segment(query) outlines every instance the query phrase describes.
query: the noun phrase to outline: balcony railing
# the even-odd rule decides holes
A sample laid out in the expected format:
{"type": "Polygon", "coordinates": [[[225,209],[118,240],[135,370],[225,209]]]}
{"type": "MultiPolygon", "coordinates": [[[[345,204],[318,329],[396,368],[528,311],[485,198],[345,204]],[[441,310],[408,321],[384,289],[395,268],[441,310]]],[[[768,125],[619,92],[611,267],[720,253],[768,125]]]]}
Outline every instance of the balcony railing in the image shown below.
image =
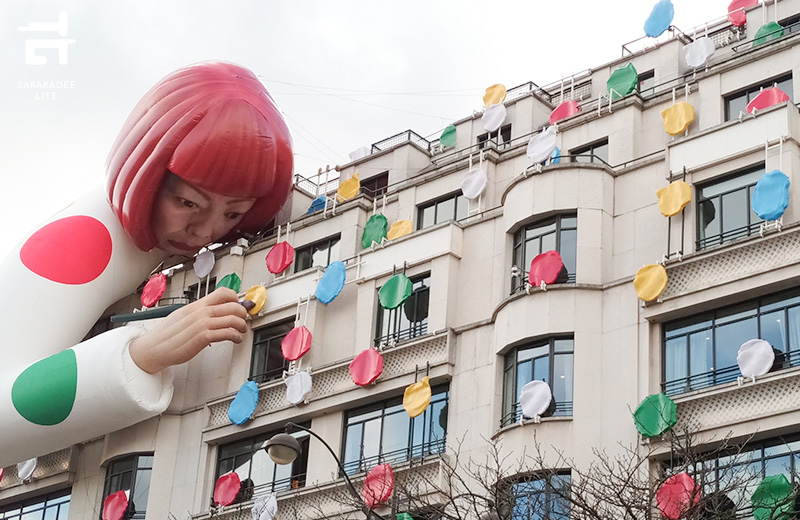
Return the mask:
{"type": "MultiPolygon", "coordinates": [[[[504,415],[501,420],[501,428],[519,422],[523,417],[520,403],[516,402],[513,406],[513,411],[510,412],[504,415]]],[[[568,417],[572,416],[573,408],[573,401],[563,401],[561,402],[557,402],[554,410],[551,417],[568,417]]],[[[525,416],[524,419],[530,419],[529,417],[525,416]]]]}
{"type": "MultiPolygon", "coordinates": [[[[526,291],[530,288],[536,288],[529,283],[529,272],[525,270],[519,270],[517,275],[512,272],[512,288],[511,293],[512,295],[520,292],[526,291]]],[[[566,280],[559,283],[576,283],[576,273],[568,273],[566,280]]]]}
{"type": "Polygon", "coordinates": [[[422,322],[412,323],[409,327],[375,338],[374,342],[376,348],[381,347],[392,346],[404,341],[427,334],[427,320],[422,322]]]}
{"type": "Polygon", "coordinates": [[[746,237],[758,233],[761,225],[764,222],[760,220],[745,226],[725,231],[721,233],[701,238],[697,242],[697,251],[702,250],[715,245],[719,245],[740,238],[746,237]]]}
{"type": "MultiPolygon", "coordinates": [[[[706,372],[662,383],[662,391],[667,395],[676,395],[692,391],[710,387],[729,382],[735,381],[742,375],[737,365],[711,370],[706,372]]],[[[776,360],[770,372],[775,372],[784,369],[796,366],[800,366],[800,349],[786,353],[776,354],[776,360]]]]}
{"type": "Polygon", "coordinates": [[[446,446],[446,439],[436,439],[431,441],[370,457],[363,458],[358,460],[343,463],[344,468],[348,475],[369,471],[378,464],[389,463],[393,465],[398,465],[416,459],[420,459],[430,455],[437,455],[445,452],[446,446]]]}

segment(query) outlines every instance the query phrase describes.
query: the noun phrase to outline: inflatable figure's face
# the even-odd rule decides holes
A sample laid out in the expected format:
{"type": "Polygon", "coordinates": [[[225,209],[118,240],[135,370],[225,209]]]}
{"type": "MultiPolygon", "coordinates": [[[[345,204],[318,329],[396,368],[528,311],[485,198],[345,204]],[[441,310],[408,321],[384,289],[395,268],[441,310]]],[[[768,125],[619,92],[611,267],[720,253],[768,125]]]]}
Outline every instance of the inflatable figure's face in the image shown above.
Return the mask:
{"type": "Polygon", "coordinates": [[[213,193],[196,186],[169,172],[161,185],[153,206],[152,225],[157,241],[156,247],[170,254],[188,256],[195,254],[199,249],[228,234],[239,222],[244,214],[249,211],[255,202],[256,198],[236,198],[213,193]]]}

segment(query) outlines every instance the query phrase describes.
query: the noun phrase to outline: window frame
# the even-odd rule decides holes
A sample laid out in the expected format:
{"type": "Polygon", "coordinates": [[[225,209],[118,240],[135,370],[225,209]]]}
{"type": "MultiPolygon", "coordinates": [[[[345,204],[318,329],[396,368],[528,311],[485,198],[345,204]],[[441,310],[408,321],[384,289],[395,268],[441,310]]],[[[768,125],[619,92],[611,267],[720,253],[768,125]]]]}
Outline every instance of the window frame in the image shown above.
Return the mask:
{"type": "MultiPolygon", "coordinates": [[[[326,267],[333,261],[338,260],[338,258],[333,258],[331,253],[334,247],[340,243],[341,239],[341,234],[336,234],[311,243],[298,248],[295,253],[294,268],[294,274],[299,273],[315,267],[326,267]],[[323,250],[327,250],[327,262],[325,265],[315,264],[313,258],[315,253],[323,250]],[[311,257],[311,261],[310,265],[303,267],[300,261],[301,255],[310,252],[311,257]],[[324,244],[325,248],[321,248],[324,244]]],[[[339,256],[339,251],[337,246],[335,256],[339,256]]]]}
{"type": "MultiPolygon", "coordinates": [[[[788,81],[793,86],[793,78],[792,71],[790,70],[766,80],[744,87],[732,92],[723,95],[724,117],[724,121],[729,121],[739,117],[739,113],[731,114],[731,101],[744,97],[744,108],[740,110],[744,112],[748,103],[763,89],[767,89],[788,81]]],[[[791,103],[794,103],[793,98],[793,88],[787,89],[782,89],[789,97],[791,103]]]]}
{"type": "MultiPolygon", "coordinates": [[[[148,453],[140,453],[130,454],[115,458],[108,463],[104,480],[102,502],[104,504],[107,497],[114,493],[125,489],[122,484],[123,474],[132,473],[129,490],[129,500],[128,509],[125,514],[125,520],[132,520],[144,519],[146,514],[153,468],[154,458],[154,453],[150,452],[148,453]],[[136,485],[140,472],[150,471],[150,474],[147,480],[147,498],[144,510],[137,509],[130,511],[136,505],[133,497],[137,494],[136,485]],[[133,465],[132,469],[126,469],[121,471],[113,472],[114,465],[122,463],[128,461],[132,461],[133,465]],[[115,477],[119,477],[119,486],[112,486],[112,482],[115,477]],[[142,459],[150,459],[149,467],[142,459]]],[[[102,511],[100,516],[102,520],[102,511]]]]}
{"type": "Polygon", "coordinates": [[[345,411],[344,415],[340,456],[344,470],[350,476],[368,471],[377,464],[387,462],[396,465],[413,460],[443,453],[446,449],[447,429],[450,391],[448,383],[432,386],[432,397],[429,405],[421,415],[408,419],[408,427],[405,447],[389,452],[384,452],[384,428],[386,424],[386,417],[396,415],[408,417],[407,412],[402,408],[403,396],[399,396],[345,411]],[[364,424],[380,417],[380,431],[378,435],[378,455],[364,458],[364,424]],[[348,460],[348,429],[354,425],[361,425],[358,459],[348,460]],[[445,413],[445,424],[443,428],[444,438],[431,439],[432,422],[437,419],[433,417],[434,404],[444,403],[439,413],[445,413]],[[416,444],[414,438],[417,421],[422,421],[422,442],[416,444]],[[387,415],[387,409],[396,408],[400,404],[400,409],[387,415]],[[351,418],[364,415],[364,418],[351,423],[351,418]],[[377,416],[374,412],[380,412],[377,416]]]}
{"type": "Polygon", "coordinates": [[[491,132],[486,132],[477,136],[476,141],[479,150],[485,148],[489,142],[493,142],[497,145],[502,145],[505,147],[509,146],[511,141],[511,137],[512,123],[502,125],[498,130],[491,132]]]}
{"type": "Polygon", "coordinates": [[[394,345],[427,334],[427,329],[430,307],[431,272],[410,277],[412,284],[412,294],[404,304],[394,309],[384,309],[377,298],[377,308],[375,326],[374,344],[376,348],[381,346],[394,345]],[[405,315],[405,305],[414,298],[415,306],[419,304],[422,293],[427,293],[428,303],[428,315],[417,322],[412,322],[405,315]],[[390,320],[386,334],[382,334],[383,330],[384,320],[390,320]],[[405,328],[399,328],[404,320],[409,322],[409,326],[405,328]]]}
{"type": "Polygon", "coordinates": [[[388,190],[389,169],[379,174],[370,177],[360,182],[360,193],[372,199],[373,199],[383,196],[388,190]],[[374,188],[369,187],[374,185],[374,188]]]}
{"type": "MultiPolygon", "coordinates": [[[[305,488],[307,481],[308,458],[310,434],[302,430],[291,434],[297,439],[301,447],[301,452],[297,459],[291,464],[290,476],[276,480],[278,470],[283,466],[272,462],[272,479],[268,482],[257,483],[253,482],[253,456],[260,451],[264,451],[264,457],[270,459],[265,449],[267,441],[276,434],[283,433],[283,429],[255,435],[244,439],[217,445],[215,473],[215,482],[224,473],[237,470],[236,459],[240,457],[249,455],[246,461],[240,463],[239,468],[247,463],[247,476],[239,475],[242,482],[248,479],[253,483],[253,487],[246,489],[243,484],[242,491],[234,503],[250,500],[255,493],[276,492],[305,488]],[[236,449],[237,445],[243,446],[232,454],[224,458],[222,456],[225,449],[236,449]],[[223,464],[230,461],[230,468],[226,467],[223,472],[223,464]],[[244,445],[249,443],[250,447],[249,451],[245,451],[244,445]]],[[[301,426],[310,427],[310,423],[302,423],[301,426]]]]}
{"type": "MultiPolygon", "coordinates": [[[[502,369],[503,373],[502,382],[502,395],[500,428],[505,427],[520,421],[522,415],[517,395],[519,364],[519,352],[548,346],[547,354],[534,357],[522,361],[522,363],[533,362],[538,359],[547,358],[548,362],[548,373],[547,382],[553,392],[553,386],[555,363],[555,356],[570,356],[572,360],[572,387],[570,391],[573,401],[556,401],[556,395],[552,395],[555,406],[552,416],[557,417],[572,417],[574,395],[574,372],[575,346],[574,335],[556,335],[543,338],[523,340],[509,349],[502,357],[502,369]],[[555,351],[556,342],[565,340],[572,340],[572,349],[568,351],[555,351]],[[509,402],[506,392],[509,387],[513,388],[514,394],[509,402]],[[509,386],[508,381],[509,373],[514,376],[509,386]],[[509,363],[509,358],[513,355],[513,361],[509,363]]],[[[532,363],[532,372],[535,365],[532,363]]]]}
{"type": "Polygon", "coordinates": [[[763,321],[779,312],[780,332],[785,339],[782,345],[775,345],[768,340],[777,352],[773,372],[800,365],[800,333],[797,334],[797,348],[792,349],[792,335],[790,327],[791,309],[798,309],[798,319],[794,322],[800,324],[800,289],[790,289],[718,308],[663,323],[661,327],[661,389],[667,395],[678,395],[735,381],[739,375],[738,364],[717,368],[718,352],[724,345],[717,346],[717,333],[720,328],[755,319],[756,338],[748,337],[741,342],[764,337],[769,322],[763,321]],[[711,342],[711,370],[692,374],[692,353],[691,336],[699,333],[712,334],[705,339],[711,342]],[[668,366],[667,341],[684,338],[683,350],[686,358],[685,376],[667,382],[668,366]]]}
{"type": "Polygon", "coordinates": [[[282,377],[284,371],[288,369],[290,363],[283,356],[280,350],[282,341],[295,325],[295,318],[289,318],[284,320],[279,320],[264,325],[253,330],[253,339],[251,349],[251,359],[248,379],[254,381],[259,384],[278,379],[282,377]],[[276,367],[268,370],[269,351],[273,346],[274,341],[282,362],[281,368],[276,367]],[[264,372],[259,373],[255,373],[257,357],[261,351],[265,351],[264,372]],[[285,333],[276,331],[267,338],[260,338],[260,333],[265,333],[271,329],[288,328],[285,333]],[[262,349],[261,346],[266,343],[267,345],[266,349],[262,349]]]}
{"type": "Polygon", "coordinates": [[[541,519],[556,520],[568,520],[570,505],[569,501],[561,496],[554,484],[553,480],[557,478],[562,486],[566,486],[565,493],[571,485],[571,469],[559,469],[546,474],[538,473],[523,474],[507,480],[502,484],[509,496],[507,505],[510,509],[508,518],[512,520],[537,520],[541,519]],[[527,505],[531,503],[530,497],[544,495],[544,511],[530,511],[529,507],[524,514],[517,510],[519,499],[524,497],[527,505]],[[541,490],[532,490],[523,494],[514,489],[522,484],[542,482],[541,490]],[[558,512],[553,511],[553,505],[557,500],[561,500],[564,513],[561,517],[558,512]]]}
{"type": "Polygon", "coordinates": [[[655,69],[651,69],[638,74],[636,90],[642,96],[653,94],[655,91],[655,69]],[[652,80],[651,84],[647,84],[648,80],[652,80]]]}
{"type": "Polygon", "coordinates": [[[212,276],[206,284],[206,280],[201,280],[194,284],[188,286],[184,293],[190,302],[195,301],[205,296],[209,293],[215,291],[217,278],[216,276],[212,276]]]}
{"type": "Polygon", "coordinates": [[[601,164],[610,167],[608,162],[609,144],[608,136],[588,144],[582,145],[569,151],[570,163],[590,163],[601,164]],[[596,153],[596,149],[600,148],[605,146],[606,150],[606,157],[605,159],[596,153]],[[581,159],[588,155],[589,159],[587,160],[583,160],[581,159]]]}
{"type": "Polygon", "coordinates": [[[458,221],[468,216],[469,208],[469,201],[460,190],[444,196],[424,203],[417,206],[417,224],[416,229],[419,231],[451,220],[458,221]],[[439,214],[439,205],[451,200],[453,201],[453,214],[440,219],[439,214]],[[430,208],[434,208],[433,221],[431,224],[425,225],[425,211],[430,208]],[[462,206],[464,209],[463,214],[459,211],[462,206]]]}
{"type": "Polygon", "coordinates": [[[72,489],[68,487],[66,488],[11,503],[0,507],[0,519],[9,520],[21,520],[28,517],[33,513],[39,511],[43,512],[41,518],[36,520],[44,520],[47,516],[47,510],[56,507],[56,513],[55,518],[49,520],[68,520],[72,489]],[[31,507],[42,505],[41,509],[35,509],[31,510],[31,507]],[[66,496],[66,500],[61,500],[66,496]],[[66,510],[62,514],[62,509],[66,510]],[[62,507],[66,504],[66,508],[62,507]]]}
{"type": "Polygon", "coordinates": [[[756,233],[763,221],[752,211],[752,199],[753,191],[758,180],[753,181],[719,193],[709,197],[702,194],[703,190],[717,186],[730,181],[757,173],[761,173],[761,177],[765,171],[765,163],[760,163],[743,168],[706,182],[700,183],[695,186],[696,194],[696,200],[695,207],[697,215],[695,228],[696,236],[695,245],[696,251],[701,251],[739,239],[749,237],[756,233]],[[747,226],[724,231],[724,213],[723,196],[729,196],[743,190],[747,190],[746,199],[747,208],[746,212],[747,218],[747,226]],[[719,211],[715,207],[715,216],[709,223],[718,218],[720,233],[709,236],[703,236],[702,219],[703,212],[701,205],[706,202],[719,199],[719,211]]]}
{"type": "Polygon", "coordinates": [[[538,227],[545,227],[555,222],[555,226],[555,250],[561,254],[562,249],[563,231],[575,231],[575,256],[574,260],[575,268],[571,271],[567,269],[568,275],[567,279],[564,283],[576,283],[577,259],[577,237],[578,223],[577,212],[558,214],[544,219],[538,220],[522,226],[514,232],[512,240],[512,267],[516,266],[519,271],[519,277],[511,276],[511,294],[526,290],[530,285],[528,278],[530,264],[518,266],[519,254],[523,263],[527,264],[527,245],[535,240],[539,241],[539,254],[543,253],[541,238],[551,234],[551,232],[543,233],[530,238],[525,237],[528,230],[538,227]],[[575,218],[575,227],[564,225],[563,220],[575,218]]]}

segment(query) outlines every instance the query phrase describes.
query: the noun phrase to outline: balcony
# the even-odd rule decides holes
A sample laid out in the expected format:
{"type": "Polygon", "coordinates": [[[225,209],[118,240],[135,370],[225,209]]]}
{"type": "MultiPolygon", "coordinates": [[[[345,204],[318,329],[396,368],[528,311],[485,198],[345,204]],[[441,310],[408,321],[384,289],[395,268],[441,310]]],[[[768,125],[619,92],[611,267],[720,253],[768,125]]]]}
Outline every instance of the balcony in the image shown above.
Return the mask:
{"type": "MultiPolygon", "coordinates": [[[[357,508],[347,491],[342,480],[300,490],[294,490],[277,494],[279,518],[315,519],[330,518],[350,518],[350,514],[358,513],[357,508]]],[[[396,489],[414,489],[423,493],[427,490],[433,491],[429,483],[437,482],[444,462],[438,455],[427,460],[399,466],[394,468],[396,485],[396,489]]],[[[216,520],[250,520],[252,516],[251,512],[254,502],[250,500],[242,503],[218,509],[214,514],[207,512],[191,516],[192,520],[210,520],[212,516],[216,520]]],[[[360,490],[363,484],[363,478],[352,479],[356,490],[360,490]]]]}
{"type": "MultiPolygon", "coordinates": [[[[423,336],[383,351],[384,369],[378,383],[414,373],[421,360],[427,360],[430,364],[432,377],[443,375],[447,370],[447,366],[452,363],[454,345],[446,331],[423,336]]],[[[350,377],[349,368],[350,358],[328,366],[317,368],[312,371],[313,389],[309,399],[316,409],[325,408],[325,403],[318,402],[345,392],[359,390],[350,377]]],[[[286,401],[286,389],[283,381],[279,380],[260,385],[258,405],[254,414],[255,419],[284,410],[289,411],[294,407],[286,401]]],[[[209,420],[206,431],[221,429],[227,426],[232,426],[227,414],[229,406],[236,394],[232,394],[209,403],[209,420]]]]}
{"type": "Polygon", "coordinates": [[[4,468],[4,475],[0,484],[0,504],[7,499],[20,500],[26,495],[44,488],[48,488],[72,482],[76,468],[76,464],[72,446],[40,457],[39,457],[30,483],[25,483],[18,477],[16,465],[4,468]]]}
{"type": "Polygon", "coordinates": [[[754,429],[763,430],[790,427],[797,424],[798,420],[796,416],[800,405],[800,366],[768,374],[759,378],[755,384],[749,381],[740,387],[735,380],[727,383],[673,397],[677,405],[677,413],[680,423],[678,431],[686,427],[688,431],[709,433],[709,437],[720,439],[730,432],[736,435],[735,426],[742,424],[746,426],[741,434],[752,434],[754,429]],[[769,418],[766,422],[758,421],[769,418]]]}
{"type": "Polygon", "coordinates": [[[777,233],[771,233],[763,237],[753,237],[720,248],[701,252],[667,266],[669,281],[660,299],[665,301],[711,288],[725,285],[731,282],[745,280],[761,273],[768,275],[779,269],[797,264],[797,260],[800,256],[800,226],[792,225],[777,233]]]}
{"type": "Polygon", "coordinates": [[[685,168],[691,171],[718,162],[720,157],[739,155],[743,152],[763,150],[765,142],[777,141],[782,137],[798,138],[796,129],[800,120],[797,107],[788,102],[759,112],[755,117],[749,114],[743,117],[741,121],[735,119],[706,130],[691,135],[685,138],[680,138],[668,144],[669,169],[673,172],[680,172],[685,168]]]}

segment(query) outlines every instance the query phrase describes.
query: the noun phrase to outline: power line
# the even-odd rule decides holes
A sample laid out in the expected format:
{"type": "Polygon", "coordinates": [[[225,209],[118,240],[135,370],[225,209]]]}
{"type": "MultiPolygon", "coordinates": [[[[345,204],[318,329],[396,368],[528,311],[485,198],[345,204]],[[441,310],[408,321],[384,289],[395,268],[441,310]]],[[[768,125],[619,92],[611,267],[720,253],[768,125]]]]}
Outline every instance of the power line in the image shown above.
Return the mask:
{"type": "Polygon", "coordinates": [[[457,89],[443,90],[421,91],[392,92],[388,91],[379,91],[355,89],[331,87],[294,83],[266,77],[260,75],[263,79],[296,87],[349,92],[378,95],[416,95],[439,94],[443,94],[459,92],[467,92],[480,91],[485,90],[482,88],[473,88],[457,89]]]}
{"type": "MultiPolygon", "coordinates": [[[[285,116],[293,122],[298,128],[302,130],[315,139],[334,154],[334,156],[343,157],[343,156],[329,146],[321,139],[317,137],[311,132],[304,127],[297,121],[286,113],[282,112],[285,116]]],[[[301,137],[303,137],[316,149],[323,155],[327,157],[332,162],[337,162],[337,160],[330,157],[327,152],[323,151],[318,147],[309,139],[301,134],[301,137]]]]}
{"type": "MultiPolygon", "coordinates": [[[[455,118],[448,117],[430,114],[421,113],[377,104],[355,99],[349,98],[343,96],[320,91],[312,88],[295,85],[296,87],[315,92],[318,94],[324,95],[353,102],[385,109],[421,116],[434,118],[444,120],[454,120],[455,118]]],[[[269,79],[263,76],[258,76],[264,79],[269,79]]]]}

